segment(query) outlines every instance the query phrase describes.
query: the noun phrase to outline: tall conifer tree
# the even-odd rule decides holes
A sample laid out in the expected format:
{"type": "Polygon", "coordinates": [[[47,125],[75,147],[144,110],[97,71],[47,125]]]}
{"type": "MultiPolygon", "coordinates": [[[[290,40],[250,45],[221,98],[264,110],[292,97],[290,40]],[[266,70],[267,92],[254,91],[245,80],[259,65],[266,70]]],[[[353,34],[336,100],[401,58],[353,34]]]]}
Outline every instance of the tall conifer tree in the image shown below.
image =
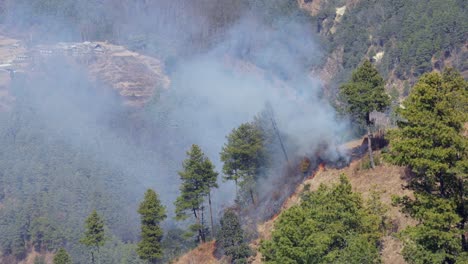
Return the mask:
{"type": "Polygon", "coordinates": [[[187,158],[183,163],[183,170],[179,172],[182,182],[180,187],[181,195],[177,198],[175,203],[176,209],[176,219],[181,220],[186,220],[192,213],[197,223],[191,226],[191,230],[196,230],[199,243],[200,242],[205,242],[206,238],[206,228],[204,222],[204,205],[205,199],[208,195],[211,204],[211,197],[210,192],[212,188],[217,187],[217,179],[218,173],[214,171],[214,166],[202,151],[199,146],[194,144],[187,153],[187,158]]]}
{"type": "Polygon", "coordinates": [[[355,70],[352,74],[351,80],[340,87],[340,96],[345,106],[348,113],[359,122],[364,124],[367,128],[368,146],[368,150],[371,167],[375,168],[372,152],[372,134],[371,127],[373,123],[370,117],[371,112],[375,111],[379,112],[382,111],[390,105],[390,98],[385,92],[384,86],[385,82],[377,70],[370,61],[366,60],[362,65],[355,70]]]}
{"type": "Polygon", "coordinates": [[[163,237],[163,231],[160,226],[160,224],[166,217],[166,211],[164,207],[161,203],[156,192],[150,189],[148,189],[145,194],[144,199],[139,207],[138,212],[141,216],[141,240],[138,244],[137,252],[141,259],[146,260],[150,263],[155,263],[164,256],[161,245],[161,241],[163,237]]]}
{"type": "Polygon", "coordinates": [[[389,158],[395,164],[409,167],[414,176],[408,186],[416,192],[415,198],[404,197],[397,200],[406,212],[421,221],[417,227],[407,229],[403,234],[407,241],[403,252],[406,259],[411,263],[420,263],[421,259],[426,259],[427,263],[447,263],[462,262],[468,260],[467,224],[468,216],[468,141],[466,127],[468,120],[468,84],[459,73],[452,69],[447,69],[443,74],[437,73],[431,73],[423,75],[413,89],[400,110],[401,120],[398,124],[399,128],[389,133],[390,139],[389,158]]]}
{"type": "Polygon", "coordinates": [[[95,209],[93,211],[88,217],[85,222],[85,228],[86,228],[84,236],[80,239],[80,243],[81,243],[91,249],[91,255],[92,263],[95,264],[95,259],[94,250],[99,254],[99,250],[105,243],[104,221],[95,209]]]}
{"type": "Polygon", "coordinates": [[[253,192],[259,171],[266,158],[263,135],[261,130],[252,123],[244,123],[230,133],[227,137],[227,143],[224,145],[220,154],[223,162],[223,171],[225,180],[234,180],[236,187],[236,194],[239,185],[245,189],[250,194],[250,198],[255,204],[253,192]]]}
{"type": "Polygon", "coordinates": [[[220,229],[217,235],[217,239],[216,243],[217,247],[221,249],[225,255],[231,257],[231,263],[246,263],[247,259],[252,253],[245,239],[244,235],[238,215],[231,209],[227,209],[224,213],[220,221],[220,229]]]}

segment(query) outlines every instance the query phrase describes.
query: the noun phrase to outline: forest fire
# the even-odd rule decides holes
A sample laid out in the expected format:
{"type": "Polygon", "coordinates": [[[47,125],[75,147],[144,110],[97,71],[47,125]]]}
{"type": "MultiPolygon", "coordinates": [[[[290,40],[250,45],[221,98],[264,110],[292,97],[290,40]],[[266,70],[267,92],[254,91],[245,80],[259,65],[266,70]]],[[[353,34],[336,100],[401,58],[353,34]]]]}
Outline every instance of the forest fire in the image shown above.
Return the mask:
{"type": "MultiPolygon", "coordinates": [[[[291,206],[291,200],[296,199],[303,190],[303,185],[299,185],[291,195],[286,199],[284,201],[280,208],[272,217],[270,221],[271,221],[275,222],[280,213],[291,206]]],[[[312,172],[306,179],[306,180],[310,180],[314,178],[315,176],[324,171],[325,171],[325,162],[320,162],[317,168],[317,169],[312,172]]]]}
{"type": "Polygon", "coordinates": [[[310,180],[308,179],[313,179],[317,174],[324,171],[325,169],[325,163],[323,162],[319,164],[317,170],[316,170],[306,179],[310,180]]]}

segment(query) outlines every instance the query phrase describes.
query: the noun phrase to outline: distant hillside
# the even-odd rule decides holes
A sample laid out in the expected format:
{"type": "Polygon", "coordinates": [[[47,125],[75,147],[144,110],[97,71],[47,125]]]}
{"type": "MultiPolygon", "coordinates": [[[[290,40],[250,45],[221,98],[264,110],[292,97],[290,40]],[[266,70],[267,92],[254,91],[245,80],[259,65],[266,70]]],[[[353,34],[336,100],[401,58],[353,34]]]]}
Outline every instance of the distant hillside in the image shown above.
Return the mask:
{"type": "Polygon", "coordinates": [[[316,28],[316,32],[322,36],[323,43],[328,49],[328,55],[320,74],[325,80],[333,85],[337,85],[347,78],[352,70],[366,57],[373,60],[378,66],[382,74],[388,78],[390,87],[395,84],[402,96],[407,95],[409,87],[421,74],[435,70],[439,71],[448,66],[457,68],[465,78],[468,78],[468,18],[466,14],[466,1],[460,0],[437,1],[397,0],[388,1],[378,0],[367,1],[353,0],[334,0],[330,1],[312,0],[300,0],[300,6],[312,16],[312,25],[316,28]]]}

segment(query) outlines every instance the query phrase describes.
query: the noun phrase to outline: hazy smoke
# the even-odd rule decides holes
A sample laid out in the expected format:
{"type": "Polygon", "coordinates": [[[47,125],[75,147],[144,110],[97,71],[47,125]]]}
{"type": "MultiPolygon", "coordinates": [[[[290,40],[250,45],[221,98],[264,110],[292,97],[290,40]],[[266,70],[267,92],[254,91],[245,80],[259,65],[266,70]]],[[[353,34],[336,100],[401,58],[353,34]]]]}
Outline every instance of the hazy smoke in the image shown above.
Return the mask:
{"type": "MultiPolygon", "coordinates": [[[[66,62],[47,62],[57,66],[42,69],[47,81],[30,83],[32,102],[29,106],[35,109],[48,129],[79,151],[88,151],[99,162],[109,164],[121,173],[124,190],[114,190],[126,193],[133,204],[137,203],[146,188],[155,188],[172,215],[172,203],[178,195],[179,182],[177,172],[191,144],[198,144],[221,171],[219,153],[228,133],[243,122],[252,121],[268,102],[273,106],[278,127],[287,137],[287,149],[291,156],[313,154],[319,147],[328,146],[327,152],[332,160],[340,156],[336,150],[337,136],[344,127],[337,120],[333,109],[322,95],[320,81],[309,77],[310,67],[319,62],[321,54],[309,25],[288,17],[268,23],[250,9],[231,19],[233,23],[218,32],[205,32],[211,18],[190,1],[156,1],[148,11],[139,4],[135,4],[124,14],[114,13],[111,7],[104,17],[106,23],[121,15],[123,21],[117,21],[113,26],[118,34],[116,40],[133,46],[135,38],[156,43],[145,51],[167,60],[172,85],[148,111],[123,109],[117,98],[103,94],[100,85],[87,82],[85,73],[76,74],[73,69],[62,69],[66,62]],[[209,44],[203,45],[193,36],[214,38],[209,44]],[[126,125],[118,122],[131,123],[126,125]]],[[[215,191],[214,205],[218,209],[233,201],[234,196],[232,183],[222,183],[220,189],[215,191]]],[[[68,33],[65,28],[59,28],[60,35],[75,40],[79,39],[77,27],[68,33]]],[[[37,23],[58,26],[61,20],[50,19],[46,16],[40,18],[37,23]]],[[[28,8],[23,8],[21,13],[26,16],[28,8]]],[[[35,42],[41,42],[40,36],[35,36],[35,42]]],[[[51,40],[52,32],[47,32],[47,38],[51,40]]],[[[89,1],[77,1],[81,5],[89,1]]]]}

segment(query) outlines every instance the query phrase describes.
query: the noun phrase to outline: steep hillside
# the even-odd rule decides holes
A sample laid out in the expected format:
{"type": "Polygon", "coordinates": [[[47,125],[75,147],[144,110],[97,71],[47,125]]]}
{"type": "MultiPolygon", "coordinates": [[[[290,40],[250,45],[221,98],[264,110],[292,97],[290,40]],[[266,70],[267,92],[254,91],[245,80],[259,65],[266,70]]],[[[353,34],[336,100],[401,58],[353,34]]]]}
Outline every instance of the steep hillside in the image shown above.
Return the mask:
{"type": "Polygon", "coordinates": [[[389,92],[394,86],[399,92],[400,96],[407,96],[409,88],[422,73],[435,70],[439,71],[447,67],[455,67],[468,79],[468,68],[466,63],[468,56],[467,44],[468,21],[466,14],[466,2],[454,0],[448,1],[430,1],[426,2],[416,1],[374,1],[344,0],[322,1],[318,0],[308,1],[300,0],[300,6],[310,14],[316,27],[316,31],[322,38],[328,48],[327,55],[322,68],[311,71],[313,75],[319,75],[328,85],[335,87],[345,80],[353,69],[366,57],[374,61],[388,81],[389,92]]]}
{"type": "Polygon", "coordinates": [[[171,263],[176,264],[192,264],[199,263],[214,264],[219,263],[221,262],[214,257],[215,246],[215,242],[208,242],[203,244],[192,250],[186,254],[178,258],[174,261],[171,263]]]}
{"type": "MultiPolygon", "coordinates": [[[[257,225],[257,230],[259,237],[251,245],[252,248],[257,249],[262,239],[269,239],[275,223],[281,212],[300,202],[300,196],[306,187],[312,191],[317,189],[321,184],[330,184],[337,183],[341,174],[347,175],[353,187],[354,191],[361,193],[364,199],[368,198],[372,192],[377,192],[381,194],[381,201],[388,209],[387,215],[391,224],[391,230],[383,237],[382,259],[385,264],[401,264],[406,263],[400,254],[402,247],[402,243],[393,235],[408,226],[416,224],[414,220],[402,214],[397,207],[391,205],[391,198],[395,195],[411,195],[412,192],[402,187],[407,184],[408,176],[403,168],[383,163],[373,170],[366,169],[365,167],[368,162],[367,156],[353,160],[347,167],[339,169],[323,165],[319,166],[318,170],[306,178],[301,184],[297,186],[296,190],[283,204],[280,212],[268,221],[257,225]]],[[[181,264],[190,263],[202,263],[197,261],[203,259],[210,259],[210,263],[224,263],[213,258],[214,247],[211,241],[210,243],[201,245],[183,256],[176,262],[181,264]]],[[[252,263],[261,264],[261,253],[257,251],[252,259],[252,263]]],[[[363,140],[348,143],[349,148],[358,148],[363,140]]],[[[382,163],[380,156],[380,151],[376,151],[375,154],[382,163]]]]}

